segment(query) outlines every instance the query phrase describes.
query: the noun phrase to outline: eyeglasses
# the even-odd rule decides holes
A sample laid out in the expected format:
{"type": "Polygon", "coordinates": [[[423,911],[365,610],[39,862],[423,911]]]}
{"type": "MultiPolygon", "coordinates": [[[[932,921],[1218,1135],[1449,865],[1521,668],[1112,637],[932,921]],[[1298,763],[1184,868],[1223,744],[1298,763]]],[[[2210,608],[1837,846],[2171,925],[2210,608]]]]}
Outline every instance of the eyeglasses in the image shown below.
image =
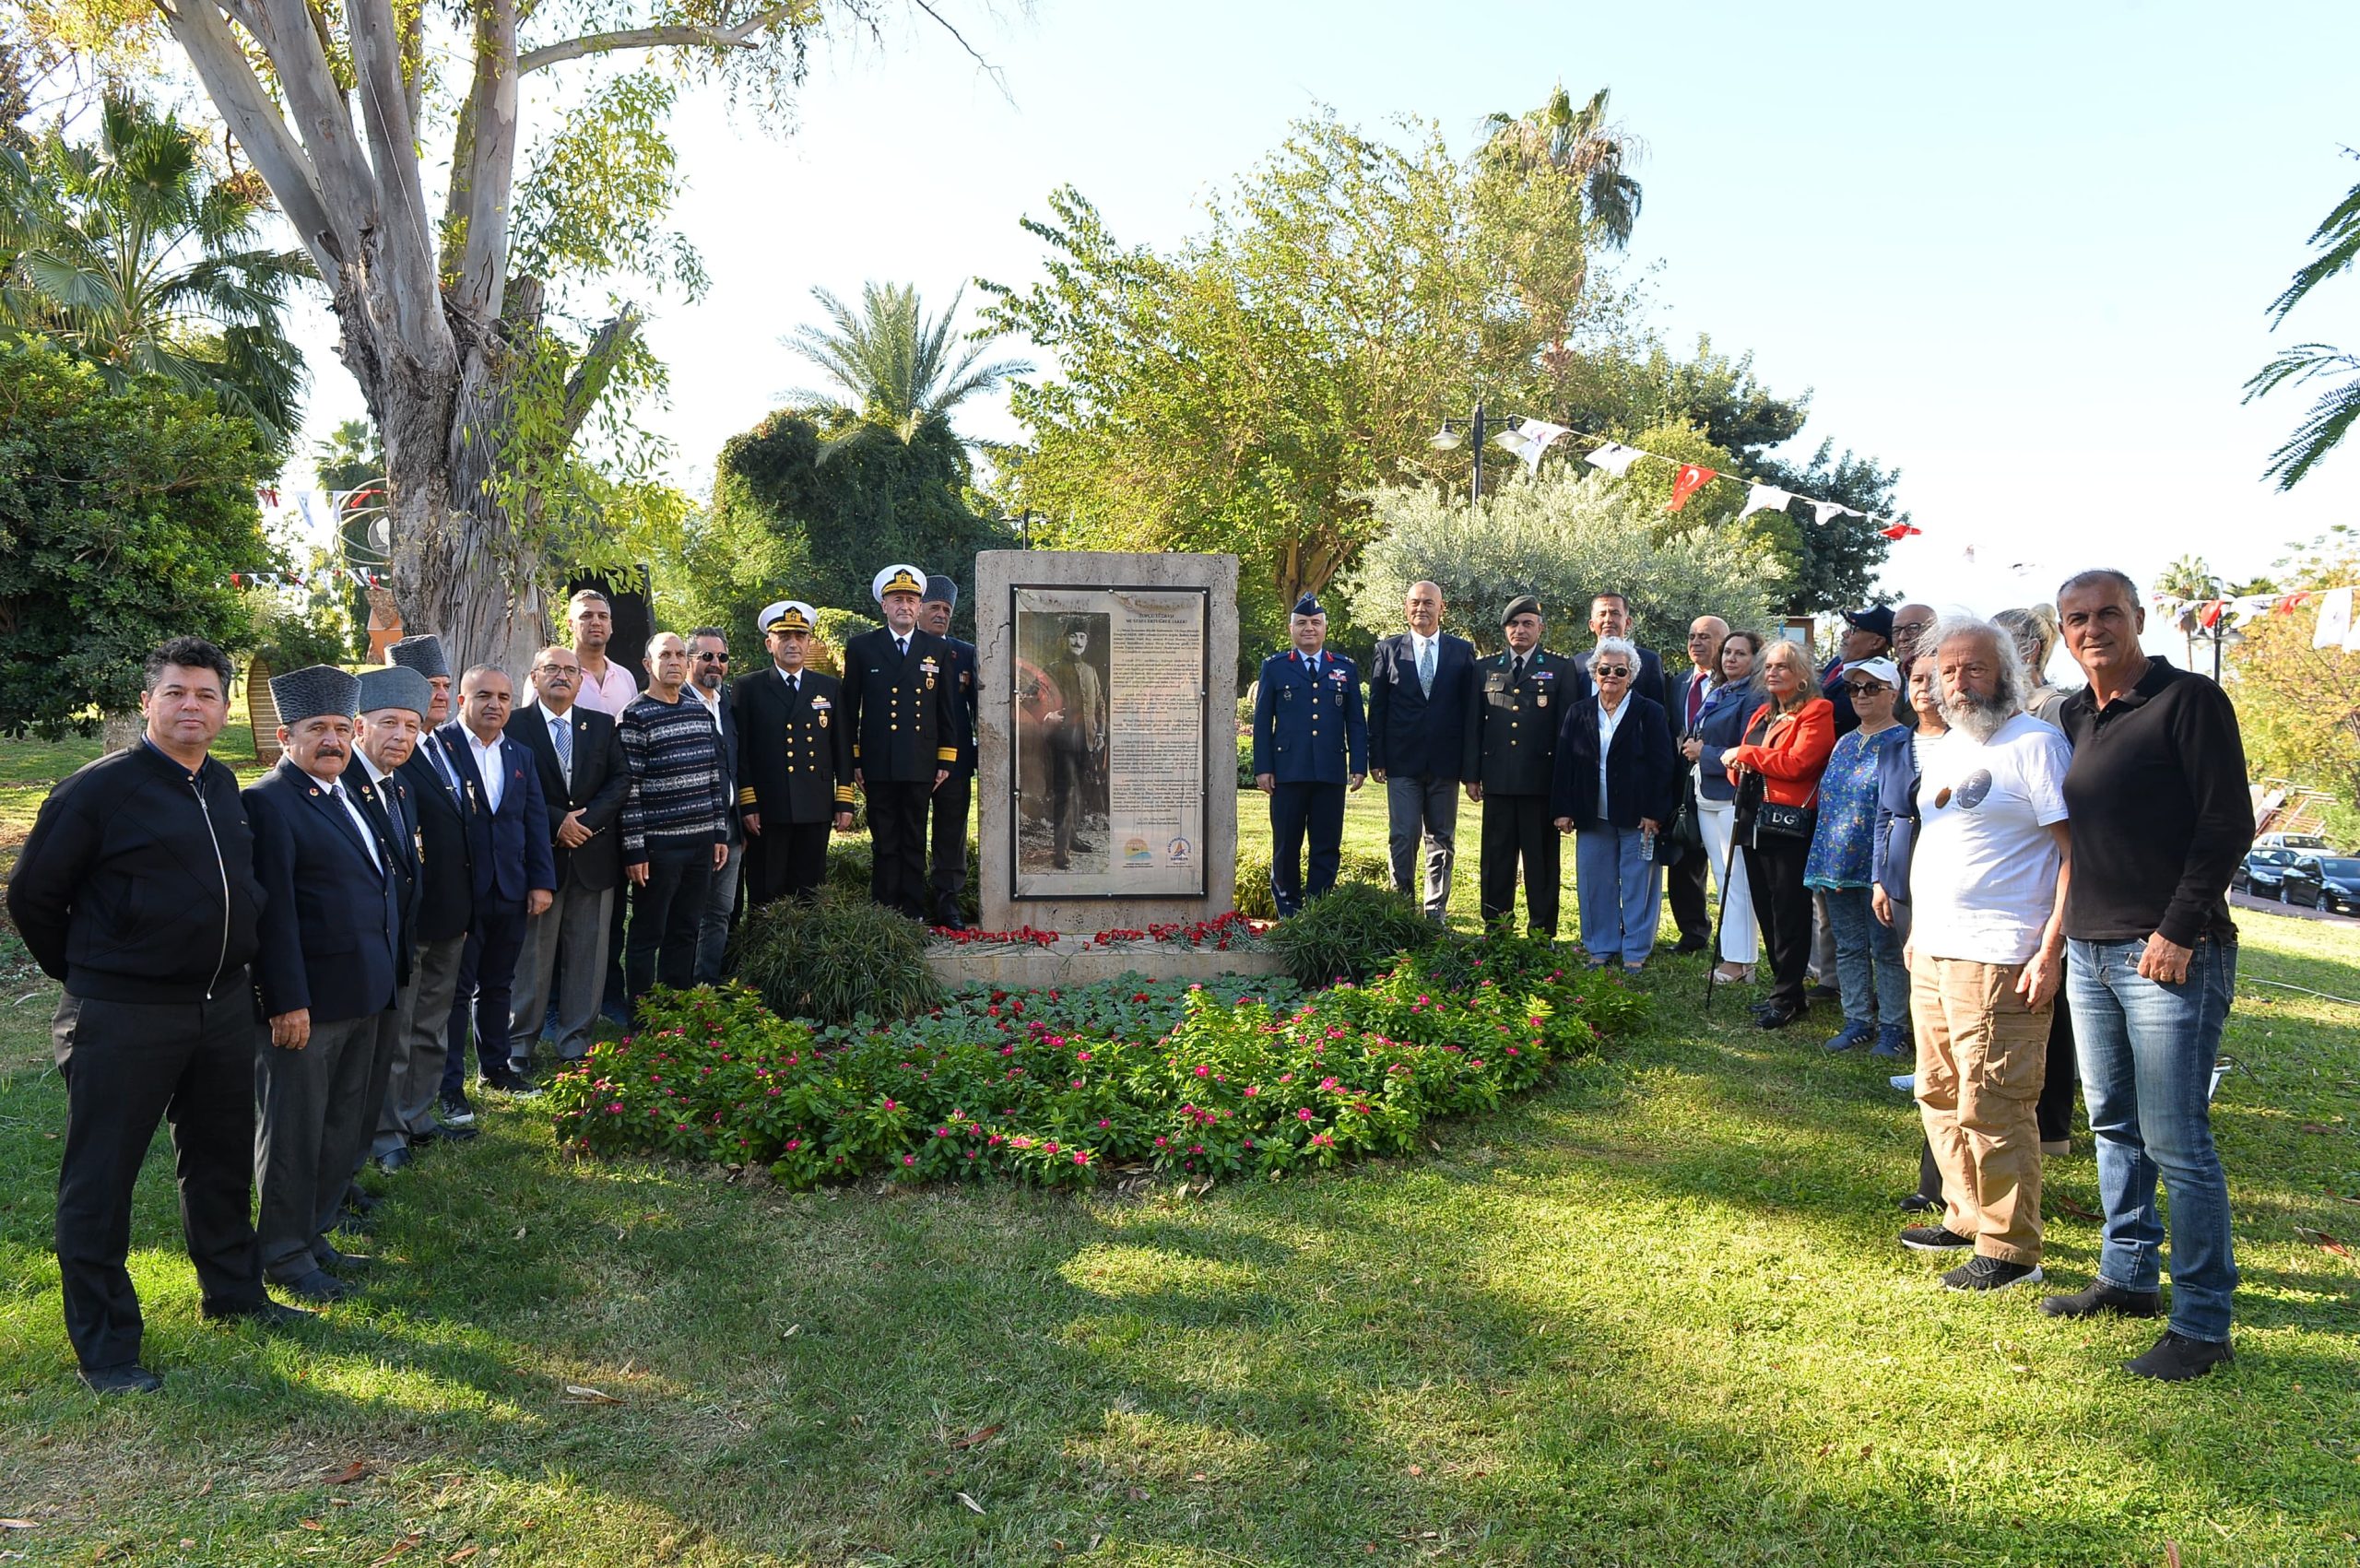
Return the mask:
{"type": "Polygon", "coordinates": [[[729,662],[730,655],[726,653],[701,652],[694,655],[696,662],[726,664],[729,662]]]}
{"type": "Polygon", "coordinates": [[[1882,691],[1888,691],[1892,689],[1881,682],[1862,682],[1847,681],[1844,683],[1845,690],[1856,697],[1882,691]]]}
{"type": "Polygon", "coordinates": [[[1629,666],[1618,665],[1601,665],[1595,667],[1593,671],[1594,676],[1600,678],[1629,678],[1633,672],[1629,666]]]}

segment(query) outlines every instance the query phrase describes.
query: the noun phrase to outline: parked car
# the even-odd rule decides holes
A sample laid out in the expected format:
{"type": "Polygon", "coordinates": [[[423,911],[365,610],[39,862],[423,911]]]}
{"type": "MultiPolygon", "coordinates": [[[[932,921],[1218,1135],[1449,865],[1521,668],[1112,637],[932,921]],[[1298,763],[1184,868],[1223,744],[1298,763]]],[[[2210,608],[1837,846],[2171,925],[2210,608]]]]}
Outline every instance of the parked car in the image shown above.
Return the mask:
{"type": "Polygon", "coordinates": [[[2259,834],[2254,844],[2255,849],[2273,849],[2310,853],[2325,855],[2333,854],[2332,848],[2325,839],[2316,834],[2279,832],[2259,834]]]}
{"type": "Polygon", "coordinates": [[[2245,890],[2257,898],[2281,900],[2282,875],[2296,857],[2294,851],[2272,848],[2257,848],[2248,853],[2233,871],[2231,887],[2245,890]]]}
{"type": "Polygon", "coordinates": [[[2283,902],[2338,913],[2360,913],[2360,858],[2298,855],[2282,873],[2279,896],[2283,902]]]}

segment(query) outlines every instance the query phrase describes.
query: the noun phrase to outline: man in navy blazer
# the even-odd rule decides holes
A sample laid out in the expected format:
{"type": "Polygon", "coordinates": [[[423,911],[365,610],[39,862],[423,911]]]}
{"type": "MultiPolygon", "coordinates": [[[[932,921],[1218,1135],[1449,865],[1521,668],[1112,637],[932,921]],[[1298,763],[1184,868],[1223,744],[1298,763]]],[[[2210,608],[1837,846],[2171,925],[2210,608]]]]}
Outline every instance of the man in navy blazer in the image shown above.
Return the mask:
{"type": "Polygon", "coordinates": [[[1271,885],[1277,913],[1286,917],[1332,888],[1340,864],[1340,839],[1348,790],[1358,791],[1366,776],[1368,737],[1357,669],[1350,659],[1325,650],[1327,614],[1312,594],[1304,595],[1290,617],[1291,649],[1263,661],[1257,684],[1251,760],[1257,787],[1268,796],[1273,842],[1271,885]],[[1303,859],[1306,830],[1310,840],[1307,875],[1303,859]]]}
{"type": "Polygon", "coordinates": [[[1416,854],[1422,839],[1424,849],[1423,909],[1437,924],[1446,920],[1455,857],[1457,788],[1464,768],[1465,738],[1473,700],[1476,657],[1471,643],[1440,631],[1446,601],[1438,584],[1424,580],[1410,585],[1406,600],[1407,632],[1378,641],[1367,676],[1370,777],[1386,786],[1392,884],[1402,892],[1415,891],[1416,854]]]}
{"type": "Polygon", "coordinates": [[[456,773],[466,808],[474,914],[451,1011],[442,1091],[446,1098],[464,1090],[466,1039],[472,1023],[482,1083],[489,1088],[529,1098],[539,1091],[509,1063],[513,984],[528,920],[548,910],[557,881],[537,762],[521,744],[506,740],[504,733],[513,705],[513,686],[503,671],[480,664],[466,670],[460,683],[460,718],[435,732],[435,742],[456,773]]]}
{"type": "MultiPolygon", "coordinates": [[[[1588,625],[1595,639],[1612,637],[1633,639],[1634,619],[1626,596],[1611,589],[1593,596],[1588,625]]],[[[1670,695],[1661,659],[1655,651],[1642,647],[1638,651],[1639,674],[1632,683],[1631,691],[1650,700],[1670,714],[1670,695]]],[[[1571,701],[1580,701],[1595,692],[1587,675],[1593,654],[1584,651],[1574,655],[1574,663],[1582,675],[1581,689],[1571,701]]]]}
{"type": "MultiPolygon", "coordinates": [[[[1686,644],[1690,666],[1670,680],[1667,712],[1675,742],[1693,735],[1717,669],[1721,646],[1730,629],[1718,616],[1703,615],[1691,621],[1686,644]]],[[[1711,943],[1712,926],[1707,907],[1706,855],[1691,852],[1665,867],[1668,899],[1680,935],[1674,952],[1684,953],[1702,950],[1711,943]]]]}
{"type": "Polygon", "coordinates": [[[256,1180],[260,1194],[257,1231],[265,1276],[302,1299],[326,1303],[349,1294],[348,1258],[328,1241],[366,1137],[367,1082],[379,1027],[396,1004],[403,898],[386,847],[343,776],[352,755],[359,681],[333,666],[314,666],[271,679],[284,755],[275,770],[242,794],[255,836],[254,869],[265,894],[254,976],[268,1034],[259,1055],[256,1180]]]}

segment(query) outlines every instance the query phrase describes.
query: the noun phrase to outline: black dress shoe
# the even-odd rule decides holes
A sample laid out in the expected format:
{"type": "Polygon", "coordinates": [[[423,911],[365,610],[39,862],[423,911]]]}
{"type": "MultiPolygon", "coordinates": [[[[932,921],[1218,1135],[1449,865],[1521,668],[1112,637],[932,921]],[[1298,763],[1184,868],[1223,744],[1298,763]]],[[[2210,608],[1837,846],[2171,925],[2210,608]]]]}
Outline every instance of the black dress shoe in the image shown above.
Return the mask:
{"type": "Polygon", "coordinates": [[[324,1242],[314,1244],[313,1251],[323,1269],[332,1275],[343,1277],[362,1272],[372,1267],[376,1260],[371,1256],[346,1253],[324,1242]]]}
{"type": "Polygon", "coordinates": [[[2077,1318],[2104,1315],[2149,1319],[2160,1315],[2160,1291],[2139,1291],[2121,1289],[2099,1279],[2079,1292],[2043,1298],[2038,1308],[2048,1316],[2077,1318]]]}
{"type": "Polygon", "coordinates": [[[2225,1340],[2217,1342],[2196,1339],[2167,1330],[2155,1346],[2144,1354],[2125,1363],[2125,1370],[2135,1374],[2162,1381],[2185,1381],[2207,1375],[2215,1366],[2234,1362],[2231,1345],[2225,1340]]]}
{"type": "Polygon", "coordinates": [[[355,1287],[323,1269],[315,1268],[297,1279],[278,1282],[279,1288],[287,1293],[302,1301],[324,1304],[345,1300],[355,1293],[355,1287]]]}
{"type": "Polygon", "coordinates": [[[380,1199],[355,1182],[348,1187],[344,1203],[346,1210],[356,1210],[364,1215],[372,1213],[379,1207],[380,1199]]]}
{"type": "Polygon", "coordinates": [[[1754,1020],[1757,1027],[1768,1031],[1783,1029],[1802,1017],[1802,1008],[1768,1005],[1755,1010],[1754,1020]]]}
{"type": "Polygon", "coordinates": [[[397,1147],[377,1157],[374,1162],[380,1171],[389,1175],[397,1173],[407,1169],[415,1160],[410,1149],[404,1147],[397,1147]]]}
{"type": "Polygon", "coordinates": [[[136,1362],[127,1362],[112,1366],[99,1368],[80,1368],[77,1374],[80,1380],[92,1393],[103,1396],[152,1393],[162,1387],[162,1377],[136,1362]]]}
{"type": "Polygon", "coordinates": [[[436,1138],[447,1142],[457,1143],[470,1140],[481,1137],[481,1127],[474,1125],[456,1125],[438,1122],[427,1137],[436,1138]]]}
{"type": "Polygon", "coordinates": [[[200,1304],[200,1319],[215,1322],[250,1322],[266,1329],[288,1329],[311,1322],[316,1315],[313,1312],[266,1299],[258,1303],[238,1303],[226,1306],[206,1302],[200,1304]]]}
{"type": "Polygon", "coordinates": [[[958,912],[954,909],[946,912],[936,924],[942,928],[956,932],[963,932],[969,928],[958,912]]]}
{"type": "Polygon", "coordinates": [[[1675,955],[1684,955],[1705,950],[1709,944],[1708,939],[1701,937],[1682,937],[1675,945],[1672,950],[1675,955]]]}

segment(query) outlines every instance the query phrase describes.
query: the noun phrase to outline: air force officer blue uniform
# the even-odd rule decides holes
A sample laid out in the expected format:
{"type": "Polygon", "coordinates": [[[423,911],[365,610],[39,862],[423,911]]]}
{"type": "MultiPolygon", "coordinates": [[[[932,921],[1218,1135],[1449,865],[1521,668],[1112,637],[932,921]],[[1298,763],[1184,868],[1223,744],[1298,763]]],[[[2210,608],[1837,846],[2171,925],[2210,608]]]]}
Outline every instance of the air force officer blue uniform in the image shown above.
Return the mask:
{"type": "MultiPolygon", "coordinates": [[[[1315,898],[1332,888],[1339,869],[1347,781],[1366,775],[1369,741],[1358,671],[1352,660],[1328,651],[1310,656],[1292,649],[1264,660],[1258,683],[1252,751],[1254,773],[1273,778],[1269,809],[1273,834],[1272,894],[1280,916],[1296,914],[1305,898],[1315,898]],[[1305,828],[1310,837],[1307,877],[1300,870],[1305,828]]],[[[1316,602],[1306,598],[1294,613],[1319,614],[1316,602]]]]}

